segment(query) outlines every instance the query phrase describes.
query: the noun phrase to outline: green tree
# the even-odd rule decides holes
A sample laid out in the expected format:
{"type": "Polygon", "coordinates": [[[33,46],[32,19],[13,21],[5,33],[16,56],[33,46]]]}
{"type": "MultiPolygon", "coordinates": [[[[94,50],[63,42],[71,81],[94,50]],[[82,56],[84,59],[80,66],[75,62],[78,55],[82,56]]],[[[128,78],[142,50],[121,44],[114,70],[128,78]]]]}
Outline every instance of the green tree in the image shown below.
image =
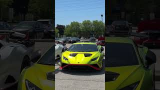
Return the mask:
{"type": "Polygon", "coordinates": [[[37,18],[54,18],[54,9],[53,11],[54,5],[54,0],[30,0],[28,9],[29,13],[31,13],[37,18]]]}
{"type": "Polygon", "coordinates": [[[93,29],[92,22],[89,20],[84,20],[82,23],[82,27],[81,25],[82,29],[81,33],[82,32],[81,34],[85,37],[87,37],[91,35],[92,34],[94,33],[92,33],[93,29]]]}
{"type": "Polygon", "coordinates": [[[102,21],[94,20],[93,23],[93,31],[95,36],[97,37],[103,35],[104,35],[105,29],[105,25],[102,21]]]}
{"type": "Polygon", "coordinates": [[[55,28],[55,36],[58,37],[59,30],[55,28]]]}
{"type": "Polygon", "coordinates": [[[75,22],[71,22],[71,24],[66,26],[64,33],[66,36],[72,36],[77,37],[75,36],[80,36],[81,29],[80,24],[81,23],[77,22],[73,21],[75,22]]]}
{"type": "Polygon", "coordinates": [[[66,25],[64,33],[64,35],[69,36],[71,36],[71,32],[70,25],[66,25]]]}
{"type": "Polygon", "coordinates": [[[71,22],[70,27],[70,29],[72,33],[71,37],[72,36],[81,36],[79,35],[81,30],[80,25],[80,23],[78,22],[73,21],[75,22],[71,22]]]}
{"type": "Polygon", "coordinates": [[[70,36],[79,37],[83,36],[84,37],[90,37],[91,35],[95,35],[97,37],[101,35],[104,35],[105,28],[105,24],[101,21],[96,20],[92,21],[88,20],[84,20],[82,23],[76,22],[71,22],[71,24],[66,26],[64,33],[66,36],[70,36]]]}
{"type": "Polygon", "coordinates": [[[12,4],[13,0],[0,0],[0,8],[7,8],[8,6],[12,4]]]}

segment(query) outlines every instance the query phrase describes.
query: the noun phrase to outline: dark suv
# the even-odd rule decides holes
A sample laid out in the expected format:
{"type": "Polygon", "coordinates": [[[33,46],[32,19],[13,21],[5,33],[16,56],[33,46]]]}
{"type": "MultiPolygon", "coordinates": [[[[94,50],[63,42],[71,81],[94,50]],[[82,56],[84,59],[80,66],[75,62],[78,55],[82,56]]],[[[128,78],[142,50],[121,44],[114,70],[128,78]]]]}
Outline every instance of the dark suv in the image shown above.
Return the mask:
{"type": "Polygon", "coordinates": [[[44,28],[43,24],[37,21],[24,21],[20,22],[17,26],[14,27],[16,28],[13,28],[13,31],[19,32],[27,35],[29,37],[27,38],[36,39],[42,39],[44,35],[44,28]]]}

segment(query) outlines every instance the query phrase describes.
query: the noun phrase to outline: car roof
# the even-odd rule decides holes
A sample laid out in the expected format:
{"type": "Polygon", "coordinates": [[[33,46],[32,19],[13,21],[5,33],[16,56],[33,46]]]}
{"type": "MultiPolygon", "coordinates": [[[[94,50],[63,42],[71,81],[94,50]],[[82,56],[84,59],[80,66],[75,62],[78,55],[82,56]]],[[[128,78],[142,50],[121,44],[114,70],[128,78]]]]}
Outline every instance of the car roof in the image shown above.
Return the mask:
{"type": "Polygon", "coordinates": [[[36,21],[22,21],[19,23],[24,22],[38,22],[36,21]]]}
{"type": "Polygon", "coordinates": [[[73,43],[76,44],[95,44],[96,46],[96,43],[90,42],[79,42],[77,43],[73,43]]]}
{"type": "Polygon", "coordinates": [[[105,40],[105,42],[109,42],[118,43],[123,43],[134,44],[133,40],[131,38],[127,37],[106,37],[105,40]]]}
{"type": "Polygon", "coordinates": [[[38,19],[40,20],[36,20],[39,21],[51,21],[53,19],[38,19]]]}

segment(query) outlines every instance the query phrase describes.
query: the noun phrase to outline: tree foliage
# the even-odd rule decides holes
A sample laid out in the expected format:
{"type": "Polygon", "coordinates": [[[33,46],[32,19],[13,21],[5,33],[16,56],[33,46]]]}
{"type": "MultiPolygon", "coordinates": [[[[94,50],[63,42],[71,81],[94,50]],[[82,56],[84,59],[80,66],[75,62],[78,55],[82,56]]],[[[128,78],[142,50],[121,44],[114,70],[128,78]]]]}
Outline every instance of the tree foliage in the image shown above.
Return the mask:
{"type": "Polygon", "coordinates": [[[105,26],[103,22],[101,21],[95,20],[93,21],[87,20],[86,20],[81,23],[73,21],[75,22],[71,22],[71,24],[66,26],[64,33],[66,36],[70,36],[81,37],[83,36],[84,37],[96,36],[97,37],[104,34],[105,28],[105,26]]]}
{"type": "Polygon", "coordinates": [[[7,8],[8,6],[12,4],[13,0],[0,0],[0,8],[7,8]]]}
{"type": "Polygon", "coordinates": [[[55,36],[58,37],[59,30],[55,28],[55,36]]]}
{"type": "Polygon", "coordinates": [[[29,4],[29,8],[28,9],[29,13],[31,13],[37,18],[46,18],[46,19],[50,18],[54,18],[54,0],[30,0],[29,4]]]}

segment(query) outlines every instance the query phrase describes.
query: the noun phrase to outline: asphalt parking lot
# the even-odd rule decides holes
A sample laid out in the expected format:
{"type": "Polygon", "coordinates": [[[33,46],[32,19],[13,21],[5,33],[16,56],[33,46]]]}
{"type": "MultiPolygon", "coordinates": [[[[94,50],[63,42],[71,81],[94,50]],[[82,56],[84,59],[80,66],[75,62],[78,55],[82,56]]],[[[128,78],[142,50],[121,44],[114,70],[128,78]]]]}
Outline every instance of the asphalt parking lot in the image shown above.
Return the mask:
{"type": "MultiPolygon", "coordinates": [[[[101,71],[95,71],[79,70],[75,70],[63,71],[63,73],[60,69],[59,71],[59,67],[58,64],[56,64],[55,69],[56,69],[55,80],[55,89],[58,90],[105,90],[105,73],[103,68],[101,71]]],[[[66,46],[68,47],[72,44],[68,44],[66,46]]]]}

